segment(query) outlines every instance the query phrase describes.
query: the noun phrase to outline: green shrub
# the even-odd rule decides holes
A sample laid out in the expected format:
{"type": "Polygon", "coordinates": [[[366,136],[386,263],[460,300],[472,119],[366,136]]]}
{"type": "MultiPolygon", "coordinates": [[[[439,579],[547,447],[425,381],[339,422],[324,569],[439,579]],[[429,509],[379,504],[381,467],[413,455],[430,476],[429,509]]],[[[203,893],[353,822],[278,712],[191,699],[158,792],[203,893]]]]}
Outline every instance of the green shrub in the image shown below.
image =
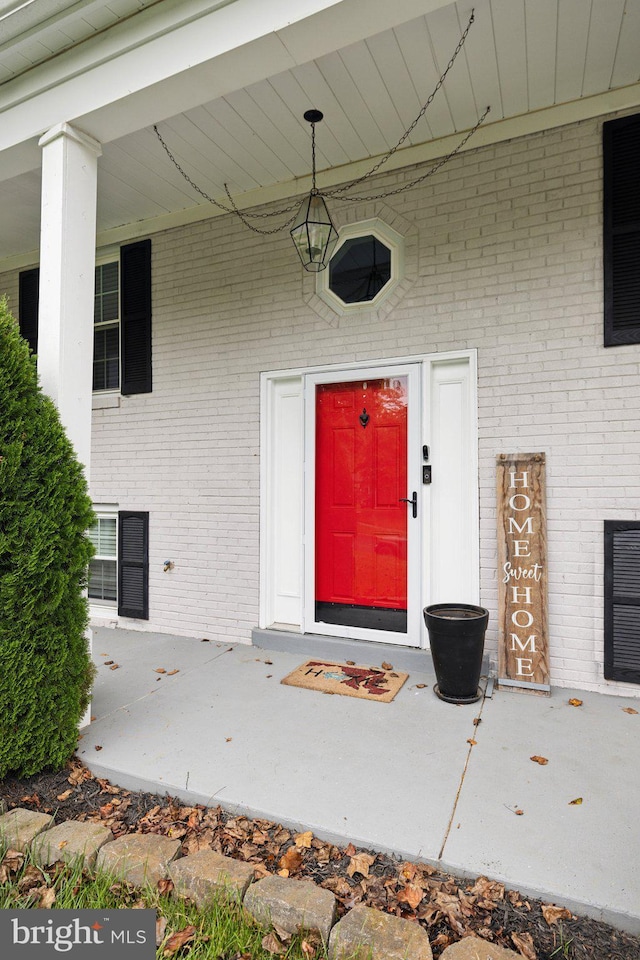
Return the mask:
{"type": "Polygon", "coordinates": [[[85,533],[94,517],[82,469],[61,424],[55,406],[38,385],[35,363],[4,300],[0,300],[0,778],[10,773],[25,777],[45,769],[60,769],[75,750],[78,725],[88,705],[93,669],[85,636],[89,605],[83,592],[92,547],[85,533]]]}

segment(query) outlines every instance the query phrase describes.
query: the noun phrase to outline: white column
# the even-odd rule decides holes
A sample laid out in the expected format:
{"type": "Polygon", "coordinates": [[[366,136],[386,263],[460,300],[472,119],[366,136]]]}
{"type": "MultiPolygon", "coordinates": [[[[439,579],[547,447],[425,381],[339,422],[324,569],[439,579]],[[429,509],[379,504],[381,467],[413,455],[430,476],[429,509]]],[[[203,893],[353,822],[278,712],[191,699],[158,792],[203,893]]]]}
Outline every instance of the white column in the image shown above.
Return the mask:
{"type": "Polygon", "coordinates": [[[101,153],[100,143],[64,122],[50,129],[39,141],[42,151],[42,178],[38,366],[42,388],[56,404],[63,424],[89,479],[91,435],[93,329],[97,185],[97,160],[101,153]]]}

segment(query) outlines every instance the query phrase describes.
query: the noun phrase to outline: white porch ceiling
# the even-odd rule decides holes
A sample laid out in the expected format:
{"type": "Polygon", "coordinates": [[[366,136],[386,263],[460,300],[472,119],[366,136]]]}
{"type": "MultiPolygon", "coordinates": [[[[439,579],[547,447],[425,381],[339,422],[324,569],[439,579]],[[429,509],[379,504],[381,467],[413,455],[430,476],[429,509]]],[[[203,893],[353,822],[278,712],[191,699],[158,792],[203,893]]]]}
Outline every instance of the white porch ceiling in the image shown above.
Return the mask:
{"type": "MultiPolygon", "coordinates": [[[[426,14],[320,55],[209,100],[205,88],[199,91],[202,103],[166,119],[160,107],[144,127],[105,143],[99,165],[98,233],[104,238],[124,225],[142,221],[139,232],[167,222],[167,217],[182,212],[191,220],[208,214],[210,208],[176,172],[160,146],[151,127],[156,120],[169,147],[193,179],[207,192],[224,200],[224,184],[249,203],[302,191],[310,169],[309,128],[301,116],[311,106],[321,109],[326,117],[317,130],[318,166],[335,183],[392,147],[419,111],[443,71],[469,18],[471,2],[437,3],[425,1],[426,14]]],[[[490,103],[489,121],[470,146],[612,109],[640,104],[640,0],[475,0],[475,21],[466,43],[445,84],[394,163],[443,154],[490,103]],[[620,94],[607,100],[610,91],[620,94]]],[[[19,71],[29,57],[45,56],[48,48],[64,57],[64,38],[85,36],[107,17],[128,18],[154,0],[111,0],[107,3],[71,3],[67,0],[33,0],[33,7],[57,8],[39,35],[32,23],[27,44],[26,33],[0,42],[0,87],[9,70],[19,71]]],[[[0,183],[0,203],[3,213],[0,235],[0,260],[36,250],[38,244],[39,173],[32,170],[0,183]]],[[[0,37],[3,26],[2,14],[13,4],[0,0],[0,37]]],[[[156,0],[156,7],[173,0],[156,0]]]]}

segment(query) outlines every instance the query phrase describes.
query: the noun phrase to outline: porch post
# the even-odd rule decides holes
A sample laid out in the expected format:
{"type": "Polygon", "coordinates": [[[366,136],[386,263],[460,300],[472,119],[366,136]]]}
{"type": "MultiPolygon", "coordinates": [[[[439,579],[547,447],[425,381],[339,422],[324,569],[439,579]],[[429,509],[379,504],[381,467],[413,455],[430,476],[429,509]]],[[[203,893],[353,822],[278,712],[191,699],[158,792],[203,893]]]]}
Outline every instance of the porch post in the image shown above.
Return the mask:
{"type": "MultiPolygon", "coordinates": [[[[97,161],[102,149],[97,141],[66,123],[55,126],[40,138],[39,144],[42,148],[42,180],[39,307],[38,324],[38,370],[42,387],[57,406],[61,421],[84,469],[87,484],[90,478],[93,343],[97,182],[97,161]]],[[[80,726],[90,723],[90,704],[80,726]]],[[[92,631],[87,628],[87,641],[91,651],[92,631]]]]}
{"type": "Polygon", "coordinates": [[[97,182],[97,160],[101,153],[100,143],[65,122],[50,129],[39,141],[42,151],[42,178],[38,368],[43,389],[56,404],[64,427],[89,480],[91,440],[93,329],[97,182]]]}

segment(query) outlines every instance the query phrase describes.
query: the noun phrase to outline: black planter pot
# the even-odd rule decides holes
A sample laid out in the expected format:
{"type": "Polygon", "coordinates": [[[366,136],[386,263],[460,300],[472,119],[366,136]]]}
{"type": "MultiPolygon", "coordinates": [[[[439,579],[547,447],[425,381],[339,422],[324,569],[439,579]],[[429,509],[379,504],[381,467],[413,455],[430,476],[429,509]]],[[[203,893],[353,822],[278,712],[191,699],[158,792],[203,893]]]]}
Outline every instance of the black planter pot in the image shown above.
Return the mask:
{"type": "Polygon", "coordinates": [[[485,634],[489,616],[488,610],[479,606],[453,603],[440,603],[424,608],[424,618],[428,630],[431,650],[437,681],[434,689],[438,697],[446,702],[460,704],[473,703],[481,698],[482,692],[478,687],[482,666],[485,634]]]}

